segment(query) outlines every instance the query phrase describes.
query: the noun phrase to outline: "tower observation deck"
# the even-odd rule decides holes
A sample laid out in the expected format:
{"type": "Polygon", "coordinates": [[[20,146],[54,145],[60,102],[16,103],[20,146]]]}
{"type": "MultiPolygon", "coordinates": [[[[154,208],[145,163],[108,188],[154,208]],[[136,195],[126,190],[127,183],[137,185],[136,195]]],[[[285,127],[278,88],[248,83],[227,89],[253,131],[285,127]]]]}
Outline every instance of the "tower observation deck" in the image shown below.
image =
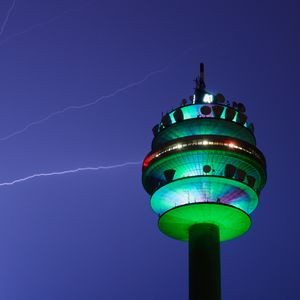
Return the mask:
{"type": "Polygon", "coordinates": [[[190,248],[190,299],[220,299],[219,260],[219,242],[233,239],[247,232],[251,225],[250,215],[258,205],[259,195],[266,182],[266,162],[263,154],[256,146],[253,123],[247,119],[245,106],[240,103],[226,101],[222,94],[214,94],[207,92],[204,80],[204,65],[200,64],[200,77],[196,79],[195,93],[187,100],[183,99],[180,106],[164,115],[159,123],[152,128],[154,136],[150,152],[143,161],[142,180],[144,188],[151,197],[150,203],[153,210],[159,216],[158,225],[160,230],[168,236],[175,239],[189,242],[190,248]]]}

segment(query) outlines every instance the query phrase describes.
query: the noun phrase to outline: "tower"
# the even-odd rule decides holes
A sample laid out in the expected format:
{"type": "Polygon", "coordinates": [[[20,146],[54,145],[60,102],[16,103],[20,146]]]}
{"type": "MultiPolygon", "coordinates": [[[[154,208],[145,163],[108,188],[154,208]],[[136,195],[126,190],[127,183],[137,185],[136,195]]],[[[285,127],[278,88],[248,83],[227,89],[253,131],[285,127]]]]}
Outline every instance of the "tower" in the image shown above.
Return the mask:
{"type": "Polygon", "coordinates": [[[189,98],[189,102],[184,99],[179,107],[163,115],[161,121],[152,128],[154,136],[150,152],[143,161],[142,180],[144,188],[151,197],[150,203],[153,210],[159,215],[158,224],[159,229],[169,237],[189,243],[189,288],[190,300],[207,299],[221,299],[220,278],[220,242],[236,238],[248,231],[251,225],[250,215],[257,206],[259,194],[266,182],[266,163],[263,154],[256,146],[253,124],[249,122],[245,113],[246,109],[244,105],[240,103],[226,101],[222,94],[214,94],[207,92],[204,80],[204,65],[200,64],[200,77],[196,79],[196,86],[194,95],[189,98]]]}

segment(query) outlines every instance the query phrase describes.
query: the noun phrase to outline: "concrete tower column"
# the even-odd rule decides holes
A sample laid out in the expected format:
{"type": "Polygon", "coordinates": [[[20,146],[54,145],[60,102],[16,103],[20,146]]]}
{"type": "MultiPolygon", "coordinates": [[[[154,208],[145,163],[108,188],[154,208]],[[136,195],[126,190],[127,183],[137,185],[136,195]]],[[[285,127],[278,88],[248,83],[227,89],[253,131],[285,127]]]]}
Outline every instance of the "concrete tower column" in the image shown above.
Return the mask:
{"type": "Polygon", "coordinates": [[[218,226],[205,223],[193,225],[189,228],[189,300],[220,300],[221,298],[220,266],[220,245],[219,230],[218,226]]]}

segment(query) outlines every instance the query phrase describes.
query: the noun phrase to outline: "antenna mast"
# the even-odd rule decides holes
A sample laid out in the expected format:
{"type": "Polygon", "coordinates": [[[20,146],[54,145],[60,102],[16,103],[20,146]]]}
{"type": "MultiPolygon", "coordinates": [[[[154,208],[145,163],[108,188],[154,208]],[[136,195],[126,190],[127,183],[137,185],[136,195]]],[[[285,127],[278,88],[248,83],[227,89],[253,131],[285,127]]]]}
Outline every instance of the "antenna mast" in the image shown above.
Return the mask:
{"type": "Polygon", "coordinates": [[[200,91],[204,91],[206,87],[204,79],[204,63],[201,63],[200,66],[200,73],[199,84],[198,88],[200,91]]]}

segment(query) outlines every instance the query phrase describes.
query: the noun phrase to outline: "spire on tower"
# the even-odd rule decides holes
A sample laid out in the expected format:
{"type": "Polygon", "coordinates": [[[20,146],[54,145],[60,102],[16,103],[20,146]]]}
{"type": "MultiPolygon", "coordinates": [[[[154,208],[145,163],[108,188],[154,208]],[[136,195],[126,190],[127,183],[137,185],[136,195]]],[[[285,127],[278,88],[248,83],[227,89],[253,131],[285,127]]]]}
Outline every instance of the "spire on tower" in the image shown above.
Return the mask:
{"type": "Polygon", "coordinates": [[[200,101],[202,101],[203,97],[204,96],[206,87],[204,79],[204,65],[202,62],[200,65],[200,76],[196,78],[195,83],[196,81],[195,95],[195,99],[196,103],[200,101]]]}
{"type": "Polygon", "coordinates": [[[199,86],[197,88],[201,90],[201,91],[205,90],[206,87],[204,79],[204,63],[201,63],[200,66],[200,73],[199,84],[198,82],[199,86]]]}

